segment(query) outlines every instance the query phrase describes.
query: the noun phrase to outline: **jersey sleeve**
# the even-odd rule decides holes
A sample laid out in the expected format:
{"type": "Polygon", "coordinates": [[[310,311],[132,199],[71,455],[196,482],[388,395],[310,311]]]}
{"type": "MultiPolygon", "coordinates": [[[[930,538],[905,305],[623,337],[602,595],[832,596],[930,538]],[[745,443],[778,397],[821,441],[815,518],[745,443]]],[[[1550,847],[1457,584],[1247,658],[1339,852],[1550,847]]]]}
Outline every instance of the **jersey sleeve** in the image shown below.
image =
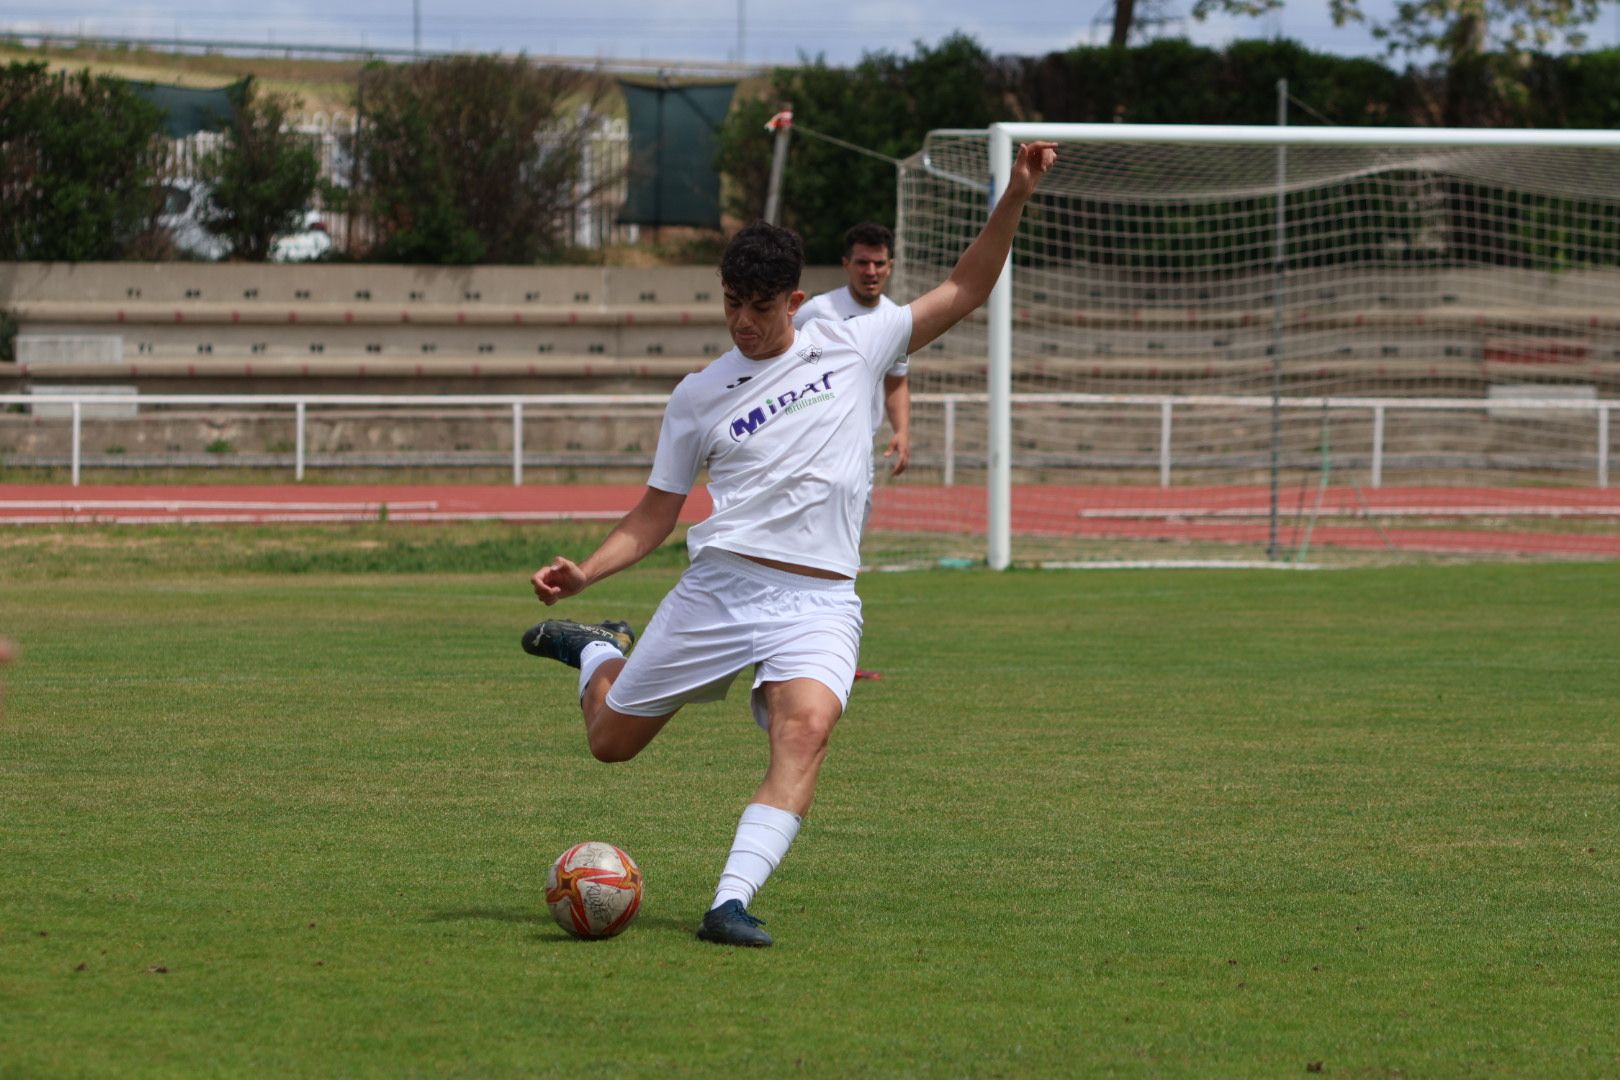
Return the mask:
{"type": "Polygon", "coordinates": [[[842,324],[853,336],[857,348],[865,358],[875,378],[893,374],[905,374],[906,350],[912,332],[912,319],[910,307],[905,305],[894,305],[842,324]],[[891,369],[898,365],[902,369],[897,372],[891,369]]]}
{"type": "Polygon", "coordinates": [[[704,462],[703,434],[698,424],[687,379],[677,386],[666,406],[660,429],[652,470],[648,482],[649,487],[673,493],[684,494],[690,491],[704,462]]]}

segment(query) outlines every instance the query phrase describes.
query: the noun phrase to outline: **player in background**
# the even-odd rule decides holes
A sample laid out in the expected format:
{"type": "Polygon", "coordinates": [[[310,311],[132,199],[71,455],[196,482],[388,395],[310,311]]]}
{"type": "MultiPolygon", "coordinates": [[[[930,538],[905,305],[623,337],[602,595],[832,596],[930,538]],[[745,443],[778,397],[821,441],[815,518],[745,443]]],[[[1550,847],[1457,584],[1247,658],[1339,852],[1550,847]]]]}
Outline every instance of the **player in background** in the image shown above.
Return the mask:
{"type": "Polygon", "coordinates": [[[714,511],[687,534],[691,564],[651,618],[639,645],[627,623],[546,620],[523,634],[525,651],[579,668],[578,691],[590,752],[605,763],[634,758],[684,704],[720,699],[740,670],[754,666],[750,706],[769,738],[767,772],[743,813],[711,907],[698,928],[699,939],[723,944],[764,947],[773,941],[746,907],[787,852],[812,801],[830,735],[847,702],[856,669],[862,620],[854,582],[860,563],[860,532],[870,488],[872,419],[883,378],[896,357],[922,349],[987,300],[1008,255],[1023,207],[1057,157],[1052,142],[1020,146],[1006,191],[945,282],[911,302],[845,322],[817,321],[795,331],[804,248],[794,232],[764,223],[748,226],[730,240],[720,262],[725,317],[735,348],[679,383],[666,406],[648,486],[639,502],[583,562],[559,555],[530,578],[537,599],[550,606],[639,561],[671,535],[689,491],[706,467],[714,511]]]}
{"type": "MultiPolygon", "coordinates": [[[[890,229],[878,223],[867,222],[852,227],[845,233],[842,266],[847,278],[847,286],[819,294],[805,302],[794,316],[794,325],[797,330],[815,319],[849,320],[895,305],[884,293],[893,269],[894,236],[890,229]]],[[[910,403],[907,356],[896,357],[884,378],[883,408],[893,433],[883,456],[892,459],[891,476],[902,475],[909,463],[910,439],[910,403]]],[[[875,433],[883,416],[874,414],[873,429],[875,433]]]]}

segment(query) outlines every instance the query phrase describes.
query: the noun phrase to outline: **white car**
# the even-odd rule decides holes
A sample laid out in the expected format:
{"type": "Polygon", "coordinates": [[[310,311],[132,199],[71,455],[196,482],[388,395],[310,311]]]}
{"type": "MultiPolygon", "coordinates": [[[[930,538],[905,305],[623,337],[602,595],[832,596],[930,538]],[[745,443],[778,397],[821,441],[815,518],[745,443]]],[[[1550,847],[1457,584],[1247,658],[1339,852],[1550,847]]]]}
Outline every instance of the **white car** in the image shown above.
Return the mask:
{"type": "Polygon", "coordinates": [[[191,179],[177,178],[162,183],[163,207],[157,220],[158,225],[169,232],[176,251],[181,254],[211,261],[218,260],[228,255],[230,248],[228,241],[208,231],[202,222],[202,214],[207,203],[209,191],[207,186],[191,179]]]}
{"type": "Polygon", "coordinates": [[[272,247],[269,260],[276,262],[306,262],[321,258],[332,249],[333,242],[318,210],[310,209],[305,212],[302,228],[295,232],[278,237],[272,247]]]}
{"type": "MultiPolygon", "coordinates": [[[[209,231],[203,224],[202,218],[210,193],[208,186],[195,180],[182,178],[165,181],[162,185],[164,204],[157,223],[169,231],[176,251],[184,255],[211,261],[227,258],[231,249],[229,241],[209,231]]],[[[332,240],[318,210],[305,210],[302,226],[296,231],[280,236],[274,241],[270,254],[271,262],[301,262],[319,259],[332,249],[332,240]]]]}

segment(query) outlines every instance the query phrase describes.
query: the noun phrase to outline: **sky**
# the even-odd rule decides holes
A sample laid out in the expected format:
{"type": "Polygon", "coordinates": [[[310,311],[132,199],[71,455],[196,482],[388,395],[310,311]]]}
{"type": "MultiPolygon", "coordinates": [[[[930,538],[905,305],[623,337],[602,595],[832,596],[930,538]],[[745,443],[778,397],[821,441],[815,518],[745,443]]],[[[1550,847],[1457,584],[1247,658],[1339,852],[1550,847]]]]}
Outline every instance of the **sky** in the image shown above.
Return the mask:
{"type": "MultiPolygon", "coordinates": [[[[527,0],[217,0],[19,0],[0,9],[0,32],[77,32],[111,35],[380,48],[412,48],[420,19],[420,46],[426,50],[496,51],[627,60],[736,61],[764,65],[793,62],[802,52],[837,65],[853,63],[868,51],[912,52],[914,42],[936,43],[956,29],[970,34],[991,53],[1033,55],[1107,40],[1111,0],[876,0],[808,3],[785,0],[601,0],[527,0]]],[[[1235,38],[1287,37],[1326,53],[1379,56],[1382,48],[1360,27],[1335,28],[1327,14],[1327,0],[1288,0],[1284,10],[1261,18],[1174,19],[1171,34],[1217,46],[1235,38]]],[[[1592,45],[1614,45],[1620,38],[1619,6],[1591,30],[1592,45]]],[[[1389,12],[1396,0],[1363,0],[1370,16],[1389,12]]],[[[1159,9],[1186,13],[1193,0],[1164,0],[1159,9]]]]}

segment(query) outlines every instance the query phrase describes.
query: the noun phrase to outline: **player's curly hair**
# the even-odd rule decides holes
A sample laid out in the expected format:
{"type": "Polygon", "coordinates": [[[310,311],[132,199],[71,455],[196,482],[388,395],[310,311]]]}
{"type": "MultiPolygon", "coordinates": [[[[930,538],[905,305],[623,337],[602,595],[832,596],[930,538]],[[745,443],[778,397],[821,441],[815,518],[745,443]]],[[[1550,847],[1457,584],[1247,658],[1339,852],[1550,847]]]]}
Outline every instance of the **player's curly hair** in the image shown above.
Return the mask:
{"type": "Polygon", "coordinates": [[[874,247],[882,246],[892,260],[894,253],[894,235],[891,229],[879,223],[869,221],[853,226],[844,233],[844,257],[848,258],[857,244],[874,247]]]}
{"type": "Polygon", "coordinates": [[[719,273],[723,287],[745,300],[768,299],[798,289],[804,262],[803,242],[793,230],[757,221],[732,236],[720,258],[719,273]]]}

